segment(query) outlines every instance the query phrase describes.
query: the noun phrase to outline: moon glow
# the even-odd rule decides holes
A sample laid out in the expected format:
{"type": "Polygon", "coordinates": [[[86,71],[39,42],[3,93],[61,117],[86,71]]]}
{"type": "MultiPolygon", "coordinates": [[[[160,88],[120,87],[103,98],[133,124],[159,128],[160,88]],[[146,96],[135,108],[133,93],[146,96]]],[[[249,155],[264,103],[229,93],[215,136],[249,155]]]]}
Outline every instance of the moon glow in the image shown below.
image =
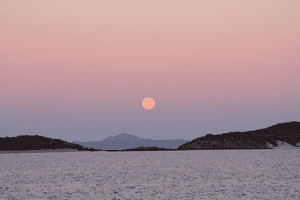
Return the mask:
{"type": "Polygon", "coordinates": [[[154,108],[155,104],[154,98],[153,100],[151,97],[147,97],[143,99],[142,104],[142,105],[145,109],[150,110],[154,108]]]}

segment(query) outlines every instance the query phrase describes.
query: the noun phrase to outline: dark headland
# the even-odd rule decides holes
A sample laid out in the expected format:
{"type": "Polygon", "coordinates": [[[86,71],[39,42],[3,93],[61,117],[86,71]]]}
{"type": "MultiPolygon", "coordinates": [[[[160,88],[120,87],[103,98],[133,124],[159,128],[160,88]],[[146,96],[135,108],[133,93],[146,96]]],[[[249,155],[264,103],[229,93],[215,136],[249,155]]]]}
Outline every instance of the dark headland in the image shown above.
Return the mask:
{"type": "Polygon", "coordinates": [[[293,122],[281,123],[262,129],[255,130],[251,131],[241,132],[233,132],[225,133],[217,135],[208,134],[203,137],[197,138],[178,147],[177,150],[222,150],[231,149],[274,149],[271,147],[278,147],[278,142],[284,142],[294,147],[299,147],[300,139],[300,122],[292,121],[293,122]]]}
{"type": "Polygon", "coordinates": [[[98,150],[91,148],[87,148],[82,146],[78,144],[71,143],[58,139],[54,139],[37,135],[29,136],[31,135],[19,135],[21,136],[13,137],[0,137],[0,152],[3,151],[12,151],[10,152],[19,151],[30,151],[41,150],[45,151],[50,150],[56,150],[60,151],[67,150],[90,151],[102,151],[100,150],[102,149],[98,150]]]}

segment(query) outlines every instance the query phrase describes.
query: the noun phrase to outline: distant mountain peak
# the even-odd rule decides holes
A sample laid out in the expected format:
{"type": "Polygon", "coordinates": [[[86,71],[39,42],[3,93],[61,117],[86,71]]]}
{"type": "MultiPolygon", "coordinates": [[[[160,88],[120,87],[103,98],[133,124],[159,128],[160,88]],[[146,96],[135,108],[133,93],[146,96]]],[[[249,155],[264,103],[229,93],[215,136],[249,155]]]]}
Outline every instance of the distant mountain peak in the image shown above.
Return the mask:
{"type": "Polygon", "coordinates": [[[123,133],[118,135],[117,135],[113,137],[114,136],[110,136],[104,139],[103,141],[112,140],[116,140],[131,141],[138,141],[142,138],[137,137],[137,136],[125,133],[123,133]]]}

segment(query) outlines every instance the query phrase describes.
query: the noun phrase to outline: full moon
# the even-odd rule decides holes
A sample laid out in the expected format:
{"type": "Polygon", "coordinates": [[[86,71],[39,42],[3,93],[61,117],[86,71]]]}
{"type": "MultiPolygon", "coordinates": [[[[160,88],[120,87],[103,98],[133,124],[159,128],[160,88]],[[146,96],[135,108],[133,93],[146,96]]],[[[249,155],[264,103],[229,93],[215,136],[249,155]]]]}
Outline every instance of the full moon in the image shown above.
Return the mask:
{"type": "Polygon", "coordinates": [[[143,99],[142,104],[142,105],[145,109],[150,110],[153,108],[154,108],[155,104],[154,98],[153,100],[151,97],[147,97],[143,99]]]}

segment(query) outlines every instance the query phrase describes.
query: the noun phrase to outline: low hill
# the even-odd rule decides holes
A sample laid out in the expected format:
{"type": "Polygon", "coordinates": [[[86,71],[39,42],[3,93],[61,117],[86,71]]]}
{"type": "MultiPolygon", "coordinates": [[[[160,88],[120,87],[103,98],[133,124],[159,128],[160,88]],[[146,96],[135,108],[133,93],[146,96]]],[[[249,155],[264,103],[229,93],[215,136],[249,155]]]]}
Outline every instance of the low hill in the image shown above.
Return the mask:
{"type": "Polygon", "coordinates": [[[272,149],[270,146],[277,147],[279,141],[284,142],[297,148],[297,143],[300,143],[300,122],[292,121],[294,122],[281,123],[262,129],[252,131],[242,132],[232,132],[220,134],[218,135],[208,134],[203,137],[200,137],[179,146],[176,150],[194,150],[207,149],[205,150],[214,149],[272,149]]]}
{"type": "Polygon", "coordinates": [[[170,151],[173,149],[160,148],[155,146],[151,146],[143,147],[145,146],[140,146],[135,148],[129,149],[124,150],[127,151],[170,151]]]}
{"type": "Polygon", "coordinates": [[[78,144],[71,143],[58,139],[54,139],[36,135],[31,136],[29,135],[19,135],[21,136],[13,137],[0,137],[0,150],[2,151],[13,150],[17,151],[36,150],[45,150],[70,149],[74,149],[82,151],[98,151],[100,150],[86,148],[78,144]]]}

